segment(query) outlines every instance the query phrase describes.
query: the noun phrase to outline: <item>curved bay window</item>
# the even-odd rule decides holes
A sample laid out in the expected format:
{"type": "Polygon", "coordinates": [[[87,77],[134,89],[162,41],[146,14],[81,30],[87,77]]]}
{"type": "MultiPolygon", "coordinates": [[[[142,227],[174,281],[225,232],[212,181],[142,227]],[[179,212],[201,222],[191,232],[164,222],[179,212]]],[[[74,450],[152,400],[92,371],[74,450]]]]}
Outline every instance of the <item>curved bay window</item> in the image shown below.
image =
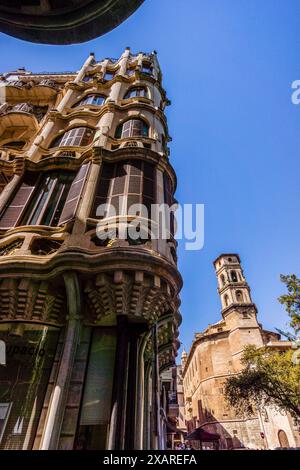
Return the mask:
{"type": "Polygon", "coordinates": [[[149,133],[149,127],[146,122],[140,119],[129,119],[118,126],[116,130],[115,137],[116,138],[118,139],[130,137],[148,137],[149,133]]]}
{"type": "Polygon", "coordinates": [[[1,370],[0,379],[0,450],[28,450],[32,449],[35,436],[56,351],[59,333],[59,328],[37,324],[21,323],[2,323],[0,327],[0,340],[5,343],[6,355],[6,366],[0,365],[1,370]]]}
{"type": "Polygon", "coordinates": [[[86,127],[77,127],[71,129],[67,131],[62,135],[57,137],[51,144],[50,148],[56,147],[77,146],[86,146],[92,143],[94,134],[94,130],[90,128],[86,127]]]}
{"type": "Polygon", "coordinates": [[[126,99],[138,97],[148,98],[148,90],[144,87],[133,87],[129,89],[124,96],[124,99],[126,99]]]}
{"type": "Polygon", "coordinates": [[[106,97],[102,95],[90,94],[88,94],[82,99],[78,102],[73,105],[73,107],[77,107],[86,105],[90,105],[99,106],[103,105],[106,99],[106,97]]]}
{"type": "Polygon", "coordinates": [[[88,170],[89,164],[82,165],[77,173],[69,171],[51,171],[40,174],[33,172],[26,172],[18,189],[0,217],[0,229],[4,230],[21,225],[39,225],[56,226],[65,223],[74,217],[88,170]]]}
{"type": "Polygon", "coordinates": [[[151,204],[155,204],[155,166],[148,162],[137,160],[129,160],[131,161],[119,162],[114,164],[104,163],[100,179],[99,179],[91,217],[96,218],[104,218],[109,216],[109,212],[102,217],[97,216],[97,208],[102,204],[109,204],[115,209],[116,215],[126,215],[130,206],[134,204],[144,204],[148,211],[149,219],[151,211],[151,204]]]}

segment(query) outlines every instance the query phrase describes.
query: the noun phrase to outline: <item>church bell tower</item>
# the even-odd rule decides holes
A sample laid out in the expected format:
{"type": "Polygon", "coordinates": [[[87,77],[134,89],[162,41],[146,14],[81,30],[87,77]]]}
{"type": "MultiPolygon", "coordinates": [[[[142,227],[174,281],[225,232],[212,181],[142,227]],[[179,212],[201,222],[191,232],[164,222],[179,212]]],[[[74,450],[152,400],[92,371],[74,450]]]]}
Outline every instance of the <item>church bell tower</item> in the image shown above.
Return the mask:
{"type": "Polygon", "coordinates": [[[227,326],[230,330],[229,339],[233,360],[233,364],[239,369],[239,360],[244,348],[248,344],[252,344],[258,347],[263,345],[260,325],[257,321],[257,311],[256,306],[252,301],[250,288],[244,276],[240,258],[238,254],[221,254],[214,262],[218,283],[218,292],[220,296],[222,308],[222,314],[227,326]]]}

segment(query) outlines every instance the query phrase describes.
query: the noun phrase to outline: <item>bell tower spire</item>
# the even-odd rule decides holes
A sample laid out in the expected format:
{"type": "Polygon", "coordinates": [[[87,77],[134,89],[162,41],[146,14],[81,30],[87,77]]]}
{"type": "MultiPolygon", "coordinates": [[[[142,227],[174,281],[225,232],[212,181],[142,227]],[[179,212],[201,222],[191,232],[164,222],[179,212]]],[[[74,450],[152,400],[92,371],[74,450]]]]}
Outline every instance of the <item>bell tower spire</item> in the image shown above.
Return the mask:
{"type": "Polygon", "coordinates": [[[235,254],[222,254],[215,260],[214,264],[216,271],[218,282],[218,291],[221,299],[222,309],[222,314],[226,314],[227,310],[233,307],[243,308],[251,306],[251,307],[256,309],[251,298],[250,288],[244,276],[240,260],[239,255],[235,254]]]}
{"type": "Polygon", "coordinates": [[[229,341],[234,363],[239,367],[239,359],[246,344],[252,344],[258,347],[263,345],[260,325],[257,321],[257,311],[256,306],[253,302],[251,296],[250,288],[245,278],[241,264],[240,258],[238,254],[221,254],[214,262],[218,283],[218,292],[220,296],[222,308],[222,315],[229,329],[229,341]]]}

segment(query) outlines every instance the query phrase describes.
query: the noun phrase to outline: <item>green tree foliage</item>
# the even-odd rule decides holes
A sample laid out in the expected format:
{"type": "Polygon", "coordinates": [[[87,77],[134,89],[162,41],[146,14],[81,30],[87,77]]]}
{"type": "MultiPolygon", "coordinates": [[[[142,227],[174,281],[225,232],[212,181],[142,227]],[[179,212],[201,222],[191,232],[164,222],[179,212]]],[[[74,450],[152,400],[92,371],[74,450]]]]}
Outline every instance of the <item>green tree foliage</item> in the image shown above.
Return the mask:
{"type": "MultiPolygon", "coordinates": [[[[229,404],[239,413],[252,414],[256,406],[260,408],[269,405],[275,406],[276,408],[290,412],[295,417],[300,417],[300,367],[299,354],[292,349],[281,351],[268,348],[258,348],[250,345],[246,347],[242,357],[242,362],[243,370],[239,373],[230,377],[225,384],[225,396],[229,404]]],[[[279,297],[279,302],[284,305],[291,319],[289,324],[296,334],[282,333],[289,338],[296,340],[300,330],[300,280],[294,275],[281,275],[281,281],[286,284],[287,289],[287,293],[279,297]]],[[[293,346],[299,346],[299,341],[293,344],[293,346]]]]}
{"type": "Polygon", "coordinates": [[[275,406],[278,409],[288,411],[295,417],[300,417],[300,365],[293,362],[292,359],[293,351],[289,350],[284,352],[263,348],[258,349],[254,346],[250,345],[245,348],[242,359],[242,363],[244,367],[241,373],[230,377],[225,384],[225,396],[230,405],[239,413],[251,415],[256,407],[263,407],[267,405],[275,406]]]}
{"type": "Polygon", "coordinates": [[[300,279],[296,275],[292,274],[293,275],[281,275],[280,277],[282,282],[286,284],[287,289],[288,293],[283,295],[278,298],[279,302],[284,305],[291,319],[290,325],[294,330],[296,334],[300,332],[300,279]]]}

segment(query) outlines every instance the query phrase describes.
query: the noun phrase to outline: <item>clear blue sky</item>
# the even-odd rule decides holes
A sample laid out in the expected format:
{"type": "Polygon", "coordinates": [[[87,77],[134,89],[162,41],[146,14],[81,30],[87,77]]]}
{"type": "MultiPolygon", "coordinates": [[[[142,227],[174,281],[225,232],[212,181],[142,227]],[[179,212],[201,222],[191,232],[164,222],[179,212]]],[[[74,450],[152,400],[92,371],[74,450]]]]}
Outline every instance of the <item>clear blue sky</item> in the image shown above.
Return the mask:
{"type": "Polygon", "coordinates": [[[181,329],[181,339],[188,348],[195,332],[220,319],[220,307],[212,261],[222,252],[236,252],[240,254],[253,297],[259,309],[259,318],[266,328],[284,327],[287,320],[283,309],[276,300],[284,289],[279,280],[280,273],[299,273],[300,182],[300,107],[291,104],[291,83],[300,77],[300,2],[295,0],[146,0],[143,6],[123,24],[106,36],[82,45],[57,47],[34,45],[0,34],[1,72],[23,66],[32,71],[77,70],[90,52],[94,51],[98,59],[109,56],[118,57],[127,45],[135,52],[157,50],[164,76],[164,85],[173,104],[167,110],[170,130],[173,140],[171,144],[171,161],[177,172],[178,184],[177,199],[183,203],[204,203],[206,209],[205,248],[198,252],[187,252],[181,243],[179,249],[179,267],[184,278],[185,285],[181,295],[183,322],[181,329]]]}

